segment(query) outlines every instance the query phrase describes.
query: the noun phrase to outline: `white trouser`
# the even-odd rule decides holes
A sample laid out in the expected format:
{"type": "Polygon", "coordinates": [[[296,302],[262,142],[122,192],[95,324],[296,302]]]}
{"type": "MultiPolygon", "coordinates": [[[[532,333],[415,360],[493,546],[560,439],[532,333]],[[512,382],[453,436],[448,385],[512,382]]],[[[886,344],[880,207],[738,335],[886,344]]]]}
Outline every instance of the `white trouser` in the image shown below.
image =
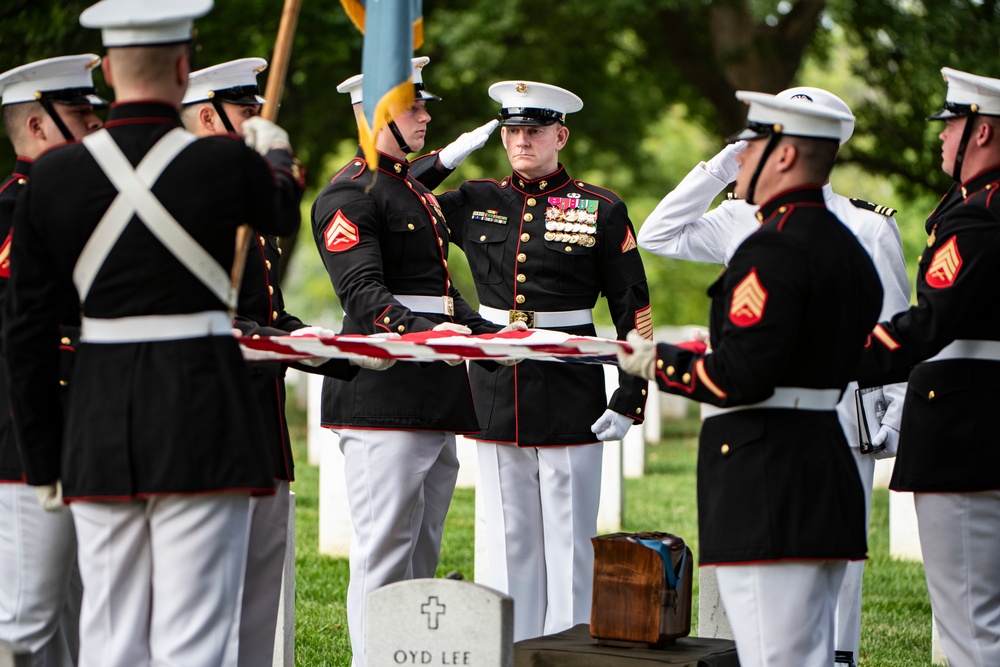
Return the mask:
{"type": "MultiPolygon", "coordinates": [[[[852,652],[856,662],[859,656],[862,603],[862,582],[866,560],[847,561],[845,576],[839,592],[837,603],[835,645],[836,650],[852,652]]],[[[857,466],[864,493],[865,503],[865,530],[867,535],[869,526],[872,491],[876,458],[871,454],[861,454],[859,446],[850,446],[851,451],[857,466]]]]}
{"type": "Polygon", "coordinates": [[[596,535],[601,483],[603,443],[563,447],[521,448],[479,441],[478,449],[481,477],[479,492],[483,493],[490,580],[482,583],[510,595],[514,600],[514,641],[557,633],[581,623],[589,623],[592,601],[594,554],[591,539],[596,535]]]}
{"type": "Polygon", "coordinates": [[[1000,664],[1000,490],[974,493],[915,493],[914,497],[923,559],[930,597],[942,644],[950,667],[995,667],[1000,664]]]}
{"type": "Polygon", "coordinates": [[[288,529],[290,497],[289,481],[276,481],[276,494],[269,496],[251,497],[249,509],[250,517],[246,568],[241,593],[241,605],[237,619],[239,630],[238,667],[272,667],[274,643],[288,529]]]}
{"type": "Polygon", "coordinates": [[[741,667],[829,667],[833,664],[835,612],[837,595],[843,579],[846,561],[840,560],[765,563],[750,565],[723,565],[716,568],[720,595],[733,631],[741,667]]]}
{"type": "Polygon", "coordinates": [[[341,451],[344,455],[347,493],[353,528],[350,550],[350,579],[347,598],[347,614],[355,667],[364,667],[365,609],[369,593],[383,586],[408,579],[433,577],[437,567],[444,524],[455,486],[459,468],[454,433],[439,432],[339,429],[341,451]]]}
{"type": "Polygon", "coordinates": [[[32,652],[32,667],[68,667],[75,664],[79,640],[78,630],[81,588],[76,562],[76,540],[72,517],[68,510],[51,512],[41,509],[34,489],[22,483],[0,483],[0,639],[21,643],[32,652]]]}
{"type": "Polygon", "coordinates": [[[235,494],[167,495],[143,500],[119,502],[73,502],[71,508],[78,535],[80,568],[85,590],[81,621],[80,667],[191,667],[236,665],[236,655],[226,653],[227,646],[235,645],[236,618],[246,559],[250,496],[235,494]]]}

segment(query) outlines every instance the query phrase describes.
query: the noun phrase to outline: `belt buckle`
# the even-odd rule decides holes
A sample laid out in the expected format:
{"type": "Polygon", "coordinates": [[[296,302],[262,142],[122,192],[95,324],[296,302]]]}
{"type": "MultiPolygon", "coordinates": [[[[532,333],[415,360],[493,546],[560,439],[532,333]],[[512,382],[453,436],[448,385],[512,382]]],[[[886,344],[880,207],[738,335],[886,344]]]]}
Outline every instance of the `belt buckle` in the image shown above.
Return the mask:
{"type": "Polygon", "coordinates": [[[455,312],[454,307],[454,301],[453,297],[449,296],[442,296],[445,314],[449,316],[454,316],[455,312]]]}
{"type": "Polygon", "coordinates": [[[509,323],[512,324],[515,322],[524,322],[529,329],[535,328],[535,311],[530,311],[510,310],[509,313],[509,323]]]}

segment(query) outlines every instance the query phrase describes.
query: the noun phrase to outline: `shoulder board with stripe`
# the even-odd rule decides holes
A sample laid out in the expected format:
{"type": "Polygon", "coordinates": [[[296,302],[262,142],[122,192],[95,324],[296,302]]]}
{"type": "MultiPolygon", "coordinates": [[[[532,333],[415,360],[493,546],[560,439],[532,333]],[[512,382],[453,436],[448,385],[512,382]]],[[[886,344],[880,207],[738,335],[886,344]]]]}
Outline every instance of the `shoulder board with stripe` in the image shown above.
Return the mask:
{"type": "Polygon", "coordinates": [[[858,208],[871,211],[877,214],[889,217],[893,216],[898,212],[894,208],[855,198],[850,198],[849,200],[852,205],[858,208]]]}

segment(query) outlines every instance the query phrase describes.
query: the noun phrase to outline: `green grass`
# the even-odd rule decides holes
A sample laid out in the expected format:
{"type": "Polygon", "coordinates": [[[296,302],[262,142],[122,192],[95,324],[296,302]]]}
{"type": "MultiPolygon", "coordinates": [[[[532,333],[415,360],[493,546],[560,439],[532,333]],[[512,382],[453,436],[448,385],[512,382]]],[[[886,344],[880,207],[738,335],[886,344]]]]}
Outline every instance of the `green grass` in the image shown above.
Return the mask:
{"type": "MultiPolygon", "coordinates": [[[[295,444],[298,480],[291,487],[297,496],[296,593],[296,666],[301,667],[350,666],[350,651],[345,604],[348,575],[347,560],[318,555],[318,470],[306,464],[304,415],[290,410],[289,419],[295,444]]],[[[888,490],[875,490],[869,543],[870,559],[865,570],[860,667],[925,667],[930,665],[931,610],[921,564],[891,560],[888,555],[888,490]]],[[[698,551],[695,478],[697,419],[665,422],[661,443],[647,447],[646,475],[642,479],[626,481],[623,531],[654,530],[670,532],[683,536],[697,557],[698,551]]],[[[461,572],[468,581],[474,578],[474,491],[459,489],[455,494],[446,524],[438,576],[454,571],[461,572]]],[[[697,597],[693,605],[693,629],[697,629],[697,597]]],[[[693,592],[697,596],[697,575],[693,592]]]]}

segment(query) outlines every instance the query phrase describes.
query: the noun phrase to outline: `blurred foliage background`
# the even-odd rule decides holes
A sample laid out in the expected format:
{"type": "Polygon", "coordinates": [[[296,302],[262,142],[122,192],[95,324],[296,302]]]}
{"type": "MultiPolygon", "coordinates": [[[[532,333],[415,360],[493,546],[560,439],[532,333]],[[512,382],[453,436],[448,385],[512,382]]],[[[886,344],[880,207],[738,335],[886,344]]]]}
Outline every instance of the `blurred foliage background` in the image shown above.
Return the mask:
{"type": "MultiPolygon", "coordinates": [[[[584,99],[585,109],[570,118],[571,139],[561,158],[572,175],[614,189],[627,202],[636,227],[692,167],[721,148],[721,139],[743,125],[745,109],[732,95],[738,88],[774,92],[795,85],[820,86],[840,95],[859,117],[854,137],[844,148],[832,181],[837,192],[895,207],[909,265],[914,265],[924,243],[923,221],[949,183],[940,166],[938,126],[923,119],[943,102],[942,65],[995,77],[1000,75],[1000,0],[626,0],[580,0],[570,3],[542,3],[525,0],[423,0],[426,41],[420,53],[432,57],[424,81],[444,101],[432,104],[428,148],[445,146],[453,137],[494,117],[498,108],[485,92],[493,81],[516,78],[545,81],[571,89],[584,99]]],[[[303,234],[285,241],[287,264],[284,288],[289,309],[310,322],[335,324],[340,309],[311,240],[308,211],[319,188],[356,149],[356,131],[348,99],[335,91],[338,83],[360,70],[362,36],[353,28],[337,0],[303,0],[280,117],[308,171],[309,189],[303,203],[303,234]]],[[[79,27],[78,15],[93,0],[5,0],[0,10],[0,72],[43,57],[102,51],[98,32],[79,27]]],[[[194,69],[244,56],[270,57],[282,9],[281,0],[217,0],[214,10],[199,22],[194,69]]],[[[645,255],[656,325],[706,323],[708,302],[705,291],[720,268],[645,255]]],[[[444,184],[445,189],[473,177],[502,177],[509,169],[497,134],[444,184]]],[[[475,304],[475,291],[457,250],[451,263],[459,289],[475,304]]],[[[10,145],[0,144],[0,164],[14,164],[10,145]]],[[[99,87],[110,97],[98,74],[99,87]]]]}

